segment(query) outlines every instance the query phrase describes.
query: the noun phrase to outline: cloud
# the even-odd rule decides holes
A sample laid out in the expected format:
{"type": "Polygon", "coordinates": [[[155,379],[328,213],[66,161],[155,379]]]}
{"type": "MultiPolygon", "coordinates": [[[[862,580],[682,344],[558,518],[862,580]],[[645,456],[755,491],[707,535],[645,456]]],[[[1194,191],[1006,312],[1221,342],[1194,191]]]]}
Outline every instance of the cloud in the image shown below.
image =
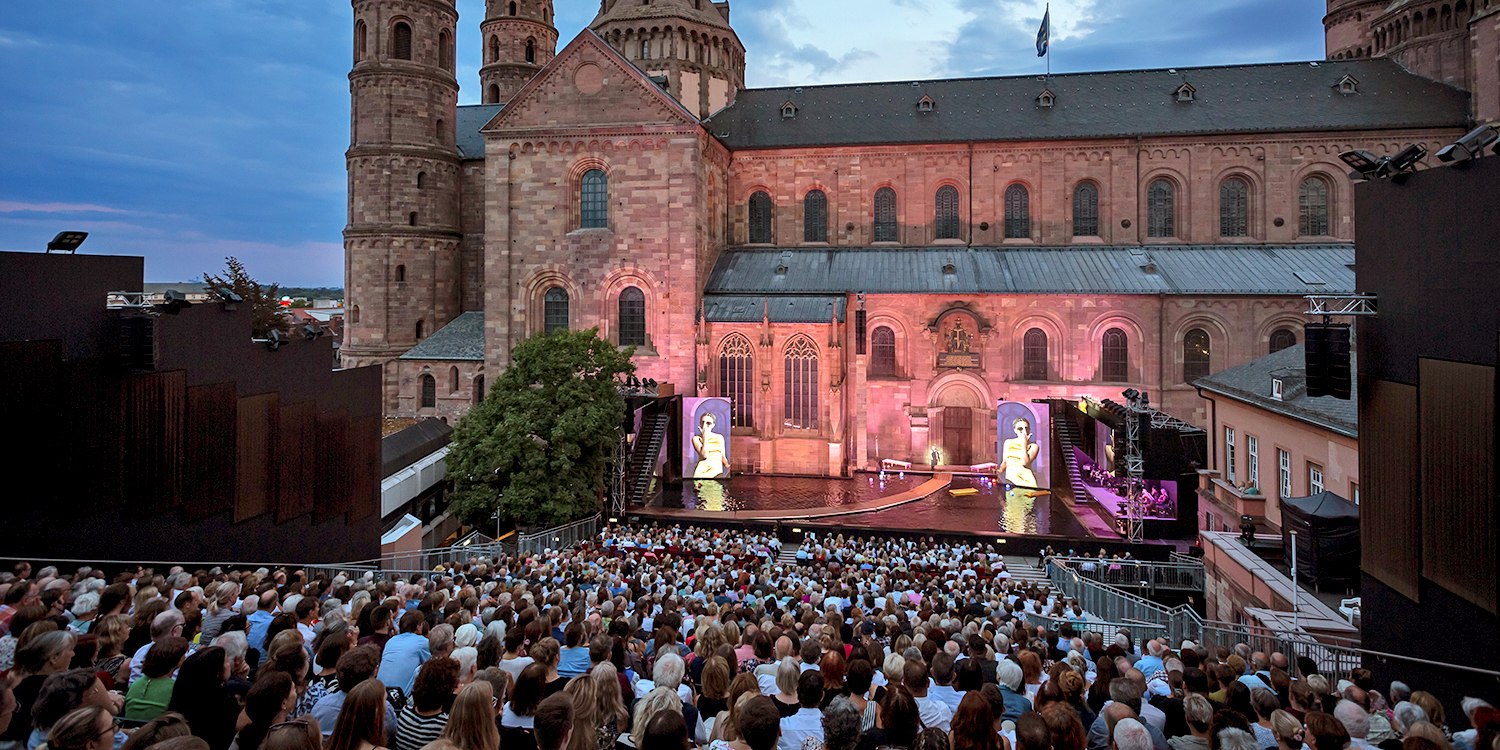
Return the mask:
{"type": "Polygon", "coordinates": [[[973,17],[961,0],[864,0],[853,13],[849,4],[814,0],[771,0],[764,5],[741,10],[734,22],[747,46],[749,84],[756,86],[840,83],[934,77],[943,74],[947,55],[933,53],[952,45],[960,28],[973,17]]]}
{"type": "Polygon", "coordinates": [[[32,203],[20,201],[6,201],[0,200],[0,213],[47,213],[70,214],[90,213],[117,214],[125,215],[133,212],[117,208],[95,204],[54,202],[44,203],[32,203]]]}

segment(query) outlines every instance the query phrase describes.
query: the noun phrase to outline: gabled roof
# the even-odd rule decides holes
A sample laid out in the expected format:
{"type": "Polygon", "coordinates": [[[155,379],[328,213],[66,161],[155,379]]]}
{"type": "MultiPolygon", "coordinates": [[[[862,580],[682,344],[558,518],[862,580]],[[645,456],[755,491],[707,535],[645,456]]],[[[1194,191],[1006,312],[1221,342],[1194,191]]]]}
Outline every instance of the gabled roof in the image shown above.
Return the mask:
{"type": "Polygon", "coordinates": [[[479,105],[466,105],[457,107],[456,126],[456,143],[462,159],[468,160],[485,158],[485,140],[481,131],[503,108],[504,104],[483,104],[479,105]]]}
{"type": "Polygon", "coordinates": [[[1352,293],[1354,288],[1354,253],[1352,245],[1178,245],[1170,246],[1009,247],[843,248],[814,249],[740,248],[722,253],[709,279],[705,294],[746,295],[804,295],[864,293],[1166,294],[1171,295],[1294,295],[1352,293]],[[951,275],[943,270],[952,264],[951,275]]]}
{"type": "MultiPolygon", "coordinates": [[[[1358,438],[1358,391],[1357,378],[1353,379],[1350,400],[1331,397],[1310,397],[1306,395],[1304,358],[1305,345],[1299,344],[1239,366],[1227,369],[1194,381],[1194,385],[1200,389],[1252,405],[1267,411],[1296,419],[1354,438],[1358,438]],[[1273,379],[1282,379],[1283,390],[1281,399],[1272,398],[1273,379]]],[[[1351,349],[1351,372],[1358,372],[1356,355],[1351,349]]]]}
{"type": "Polygon", "coordinates": [[[1101,138],[1164,135],[1254,133],[1444,127],[1466,128],[1469,96],[1458,89],[1417,76],[1386,59],[1354,60],[1104,72],[1027,76],[752,89],[741,91],[735,102],[706,121],[707,128],[732,149],[854,145],[1101,138]],[[920,113],[910,104],[915,93],[925,93],[942,102],[941,112],[920,113]],[[1347,74],[1359,79],[1361,96],[1340,95],[1336,84],[1347,74]],[[1189,80],[1196,93],[1192,107],[1178,105],[1174,91],[1189,80]],[[1047,85],[1058,99],[1052,108],[1036,107],[1037,90],[1047,85]],[[799,107],[796,119],[783,120],[779,110],[788,99],[799,107]]]}
{"type": "Polygon", "coordinates": [[[484,312],[465,312],[399,357],[403,360],[484,361],[484,312]]]}

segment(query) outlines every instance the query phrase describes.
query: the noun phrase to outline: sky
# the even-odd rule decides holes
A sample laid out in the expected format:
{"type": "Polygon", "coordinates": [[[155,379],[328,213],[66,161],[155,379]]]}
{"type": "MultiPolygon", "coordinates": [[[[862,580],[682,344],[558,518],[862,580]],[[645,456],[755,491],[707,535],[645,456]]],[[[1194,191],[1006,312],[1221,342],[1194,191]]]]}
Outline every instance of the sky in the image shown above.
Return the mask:
{"type": "MultiPolygon", "coordinates": [[[[348,0],[6,0],[0,35],[0,250],[37,251],[60,229],[81,229],[92,234],[80,252],[145,256],[147,281],[185,281],[222,268],[225,256],[239,257],[259,281],[287,286],[342,286],[342,229],[348,216],[344,152],[348,145],[352,12],[348,0]]],[[[749,87],[1041,73],[1046,63],[1035,56],[1034,43],[1045,0],[735,0],[731,19],[747,50],[749,87]]],[[[1322,59],[1324,2],[1309,0],[1057,0],[1051,3],[1053,73],[1322,59]]],[[[458,72],[461,104],[478,103],[483,0],[459,0],[458,72]]],[[[562,47],[587,25],[599,8],[595,0],[554,0],[562,47]]]]}

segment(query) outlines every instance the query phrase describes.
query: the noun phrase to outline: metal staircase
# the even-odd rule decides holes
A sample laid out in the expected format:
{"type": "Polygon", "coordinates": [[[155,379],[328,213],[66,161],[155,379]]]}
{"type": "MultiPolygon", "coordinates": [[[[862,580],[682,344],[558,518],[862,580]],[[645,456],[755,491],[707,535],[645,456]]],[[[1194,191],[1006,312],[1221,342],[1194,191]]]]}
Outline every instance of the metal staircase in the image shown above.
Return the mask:
{"type": "Polygon", "coordinates": [[[1082,479],[1080,469],[1073,451],[1073,447],[1081,447],[1081,436],[1074,421],[1065,415],[1056,415],[1053,420],[1054,433],[1057,437],[1063,463],[1067,470],[1075,504],[1086,504],[1091,499],[1082,479]]]}
{"type": "Polygon", "coordinates": [[[668,414],[647,415],[645,425],[630,457],[629,474],[629,504],[640,505],[645,503],[651,490],[655,466],[665,440],[670,421],[668,414]]]}

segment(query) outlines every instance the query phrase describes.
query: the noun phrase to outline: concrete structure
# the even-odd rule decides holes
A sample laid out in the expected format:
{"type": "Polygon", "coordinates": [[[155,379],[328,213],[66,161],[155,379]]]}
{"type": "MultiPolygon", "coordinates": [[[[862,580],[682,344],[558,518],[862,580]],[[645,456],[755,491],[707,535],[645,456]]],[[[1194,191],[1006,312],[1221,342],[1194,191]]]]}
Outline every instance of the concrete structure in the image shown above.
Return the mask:
{"type": "Polygon", "coordinates": [[[1191,379],[1265,355],[1273,337],[1299,336],[1304,294],[1354,291],[1352,190],[1338,153],[1357,147],[1388,155],[1415,141],[1435,151],[1470,128],[1468,95],[1379,59],[1057,75],[1045,87],[1033,77],[743,89],[745,61],[725,4],[696,0],[606,1],[591,26],[550,59],[550,5],[534,0],[488,4],[482,28],[499,50],[480,73],[487,104],[457,108],[447,45],[457,23],[449,0],[356,0],[348,254],[349,364],[385,364],[388,415],[457,417],[504,365],[515,343],[555,327],[597,328],[610,341],[635,347],[638,372],[687,393],[730,396],[736,404],[732,454],[739,470],[840,476],[888,458],[926,463],[933,447],[952,465],[994,460],[994,404],[1002,399],[1113,397],[1134,386],[1170,413],[1207,422],[1191,379]],[[415,346],[454,323],[466,357],[447,360],[415,346]],[[536,38],[535,62],[525,62],[525,40],[536,38]]]}
{"type": "Polygon", "coordinates": [[[1303,344],[1294,345],[1253,362],[1199,379],[1193,384],[1208,403],[1211,469],[1201,473],[1199,528],[1204,530],[1239,531],[1241,514],[1252,516],[1262,532],[1279,532],[1282,525],[1280,507],[1283,498],[1308,496],[1326,489],[1355,502],[1359,502],[1357,387],[1351,400],[1306,396],[1303,344]]]}

